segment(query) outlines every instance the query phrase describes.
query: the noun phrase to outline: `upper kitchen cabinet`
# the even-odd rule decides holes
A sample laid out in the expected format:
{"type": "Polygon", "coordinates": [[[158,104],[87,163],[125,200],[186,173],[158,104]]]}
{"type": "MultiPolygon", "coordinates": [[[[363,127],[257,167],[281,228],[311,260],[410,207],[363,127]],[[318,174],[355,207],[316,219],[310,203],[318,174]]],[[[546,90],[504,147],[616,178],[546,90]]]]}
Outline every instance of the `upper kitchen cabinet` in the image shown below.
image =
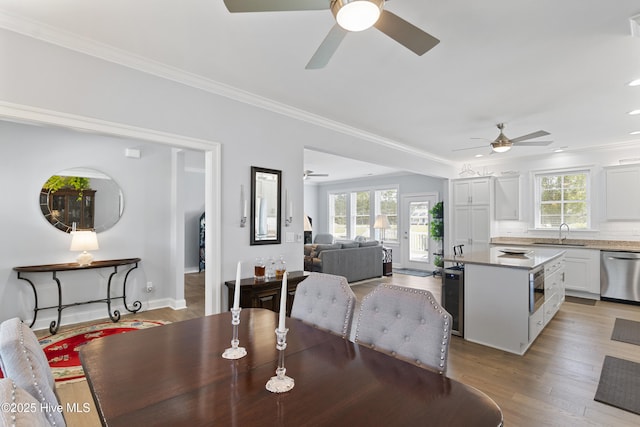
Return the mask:
{"type": "Polygon", "coordinates": [[[640,164],[635,165],[615,166],[605,168],[605,197],[606,219],[611,221],[622,220],[640,220],[640,189],[637,187],[640,182],[640,164]]]}
{"type": "Polygon", "coordinates": [[[497,177],[494,182],[495,192],[495,220],[520,220],[520,176],[497,177]]]}
{"type": "Polygon", "coordinates": [[[491,193],[490,189],[491,185],[491,178],[485,178],[463,179],[454,181],[453,183],[454,205],[486,205],[490,204],[490,199],[491,193]]]}
{"type": "Polygon", "coordinates": [[[453,233],[453,245],[464,245],[464,253],[480,250],[485,250],[489,248],[491,231],[492,189],[492,178],[463,179],[453,181],[453,207],[452,211],[453,233]]]}

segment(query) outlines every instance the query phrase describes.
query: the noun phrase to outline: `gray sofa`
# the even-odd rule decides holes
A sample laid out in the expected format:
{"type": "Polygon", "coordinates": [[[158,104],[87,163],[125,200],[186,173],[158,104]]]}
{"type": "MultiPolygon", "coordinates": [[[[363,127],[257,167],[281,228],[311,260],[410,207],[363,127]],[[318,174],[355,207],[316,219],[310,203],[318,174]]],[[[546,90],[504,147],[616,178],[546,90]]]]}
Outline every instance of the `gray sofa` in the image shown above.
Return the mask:
{"type": "Polygon", "coordinates": [[[382,259],[382,247],[378,241],[357,242],[351,241],[344,241],[331,244],[308,244],[304,246],[305,256],[305,270],[310,271],[341,276],[344,276],[349,282],[353,282],[376,277],[381,277],[383,272],[382,259]]]}

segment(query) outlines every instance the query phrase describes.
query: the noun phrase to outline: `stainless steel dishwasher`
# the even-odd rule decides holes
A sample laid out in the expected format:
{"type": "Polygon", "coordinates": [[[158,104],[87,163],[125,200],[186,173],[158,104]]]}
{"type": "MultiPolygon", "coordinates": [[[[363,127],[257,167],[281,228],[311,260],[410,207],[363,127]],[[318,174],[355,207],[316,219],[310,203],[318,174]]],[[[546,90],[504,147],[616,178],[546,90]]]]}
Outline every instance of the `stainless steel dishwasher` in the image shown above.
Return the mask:
{"type": "Polygon", "coordinates": [[[604,299],[611,299],[635,302],[640,302],[640,253],[624,252],[601,251],[601,297],[604,299]]]}

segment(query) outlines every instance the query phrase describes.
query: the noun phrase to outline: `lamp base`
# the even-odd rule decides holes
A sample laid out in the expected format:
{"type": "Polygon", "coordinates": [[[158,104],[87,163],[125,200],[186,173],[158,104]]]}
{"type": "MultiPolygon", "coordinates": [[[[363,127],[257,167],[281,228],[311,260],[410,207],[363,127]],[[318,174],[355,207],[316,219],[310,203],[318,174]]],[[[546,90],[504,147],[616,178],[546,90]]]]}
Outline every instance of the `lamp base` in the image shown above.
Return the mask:
{"type": "Polygon", "coordinates": [[[77,263],[81,266],[87,266],[91,264],[94,258],[91,254],[86,251],[81,252],[76,259],[77,263]]]}

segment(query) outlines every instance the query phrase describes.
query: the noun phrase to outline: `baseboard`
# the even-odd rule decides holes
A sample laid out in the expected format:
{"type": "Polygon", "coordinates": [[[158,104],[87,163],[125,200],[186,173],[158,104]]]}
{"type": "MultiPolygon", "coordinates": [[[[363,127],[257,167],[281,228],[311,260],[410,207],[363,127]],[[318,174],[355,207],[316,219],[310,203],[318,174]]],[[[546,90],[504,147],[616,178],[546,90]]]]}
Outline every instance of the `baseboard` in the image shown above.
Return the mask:
{"type": "MultiPolygon", "coordinates": [[[[109,316],[107,310],[106,303],[101,304],[101,306],[96,303],[96,308],[74,312],[72,311],[62,312],[60,326],[67,326],[87,322],[102,320],[109,321],[109,316]]],[[[186,309],[187,307],[185,299],[177,300],[169,298],[162,298],[143,302],[142,308],[138,313],[160,308],[170,308],[175,310],[186,309]]],[[[53,309],[47,311],[51,313],[39,312],[35,323],[32,328],[35,331],[49,329],[50,322],[57,321],[56,311],[53,309]]],[[[122,316],[132,314],[125,308],[123,304],[112,304],[111,307],[112,312],[118,310],[122,316]]],[[[33,317],[22,321],[27,324],[31,324],[33,317]]]]}

